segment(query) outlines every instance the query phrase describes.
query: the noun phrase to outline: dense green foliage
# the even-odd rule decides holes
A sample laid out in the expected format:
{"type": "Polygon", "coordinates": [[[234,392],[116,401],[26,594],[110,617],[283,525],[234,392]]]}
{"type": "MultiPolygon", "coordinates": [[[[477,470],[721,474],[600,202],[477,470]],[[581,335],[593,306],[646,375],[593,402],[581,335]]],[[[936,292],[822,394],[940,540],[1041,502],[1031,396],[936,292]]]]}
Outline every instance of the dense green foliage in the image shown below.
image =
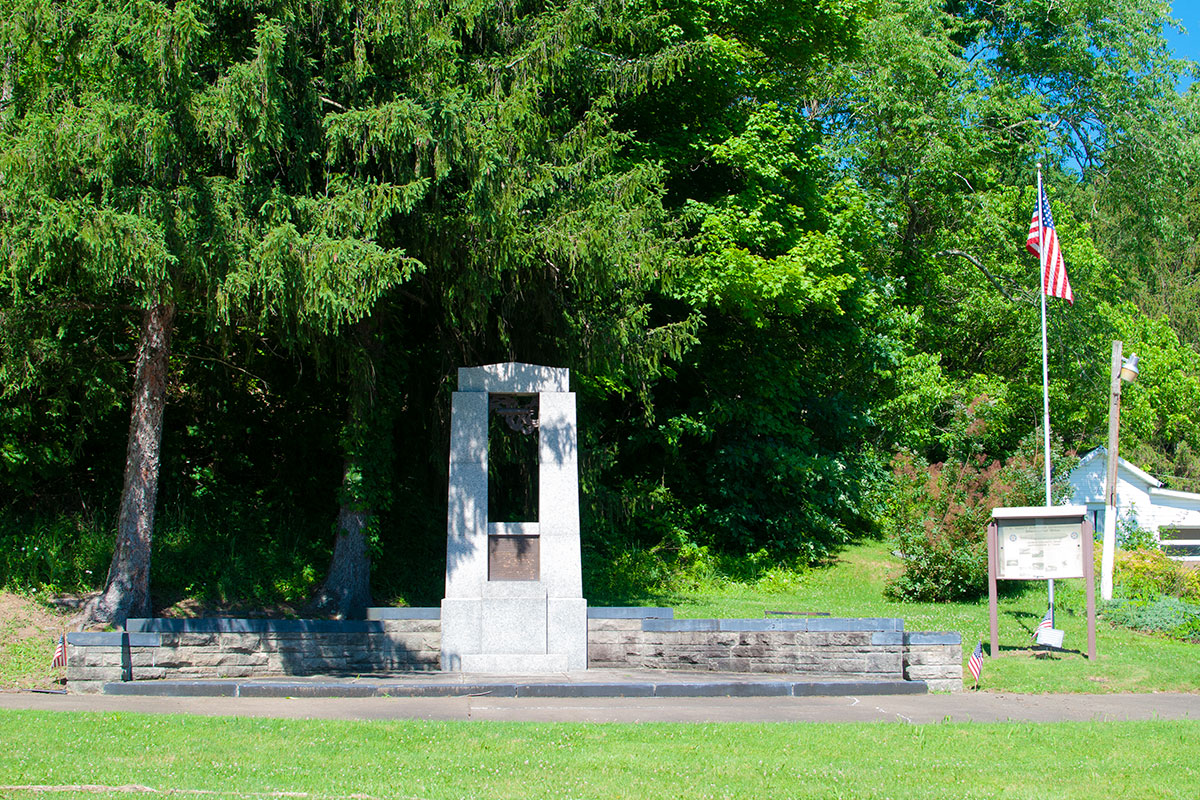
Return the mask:
{"type": "Polygon", "coordinates": [[[1200,572],[1168,557],[1162,552],[1154,538],[1145,536],[1146,532],[1134,526],[1132,531],[1127,530],[1123,550],[1118,551],[1114,572],[1115,598],[1103,604],[1102,610],[1104,617],[1116,624],[1137,630],[1153,632],[1186,641],[1200,641],[1200,572]]]}
{"type": "Polygon", "coordinates": [[[1136,547],[1122,546],[1126,549],[1115,562],[1114,581],[1121,596],[1131,599],[1152,600],[1161,595],[1168,595],[1185,600],[1200,601],[1200,572],[1190,569],[1185,565],[1169,558],[1155,545],[1136,547]]]}
{"type": "Polygon", "coordinates": [[[901,594],[955,597],[978,589],[976,558],[951,571],[987,504],[1038,495],[1034,440],[1041,409],[1037,262],[1022,248],[1041,160],[1077,302],[1049,304],[1052,425],[1064,452],[1099,445],[1105,433],[1108,351],[1114,337],[1142,356],[1142,378],[1125,392],[1122,453],[1180,489],[1200,482],[1200,304],[1195,302],[1200,230],[1200,95],[1179,96],[1162,35],[1166,9],[1153,2],[742,2],[656,0],[485,2],[56,2],[20,0],[0,22],[0,534],[0,584],[82,589],[102,581],[104,533],[116,515],[140,310],[157,301],[176,304],[153,577],[163,603],[189,594],[222,601],[299,602],[316,590],[328,567],[339,509],[364,514],[376,598],[430,604],[441,595],[449,396],[458,366],[513,359],[571,367],[580,402],[585,545],[591,588],[605,592],[607,564],[654,585],[703,570],[817,563],[855,537],[891,531],[905,554],[928,553],[930,568],[901,594]]]}

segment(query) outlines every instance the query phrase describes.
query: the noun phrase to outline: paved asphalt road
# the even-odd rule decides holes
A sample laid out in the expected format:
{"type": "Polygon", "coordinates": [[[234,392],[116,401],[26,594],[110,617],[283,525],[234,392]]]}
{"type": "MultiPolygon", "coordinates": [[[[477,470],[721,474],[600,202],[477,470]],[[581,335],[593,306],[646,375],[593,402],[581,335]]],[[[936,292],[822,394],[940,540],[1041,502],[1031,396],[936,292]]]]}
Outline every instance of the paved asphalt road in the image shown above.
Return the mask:
{"type": "Polygon", "coordinates": [[[1188,719],[1200,721],[1200,693],[1077,695],[1038,695],[966,692],[959,694],[881,696],[722,698],[491,698],[483,696],[436,698],[231,698],[58,695],[29,693],[0,693],[0,708],[68,711],[182,713],[216,716],[251,716],[289,718],[613,722],[896,722],[907,723],[1100,720],[1188,719]]]}

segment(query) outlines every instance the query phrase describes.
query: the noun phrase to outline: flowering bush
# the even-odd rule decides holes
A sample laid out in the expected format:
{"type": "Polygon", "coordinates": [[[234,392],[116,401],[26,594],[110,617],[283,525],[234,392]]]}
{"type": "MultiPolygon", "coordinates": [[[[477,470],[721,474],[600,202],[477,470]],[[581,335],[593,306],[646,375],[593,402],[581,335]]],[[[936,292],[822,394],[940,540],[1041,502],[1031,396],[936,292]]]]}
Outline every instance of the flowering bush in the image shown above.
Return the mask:
{"type": "Polygon", "coordinates": [[[910,453],[900,453],[893,461],[893,491],[889,500],[884,524],[903,559],[903,572],[887,589],[893,597],[923,601],[948,601],[979,596],[987,589],[986,532],[992,509],[1001,506],[1041,505],[1044,499],[1039,462],[1018,454],[1003,462],[980,455],[931,464],[910,453]]]}

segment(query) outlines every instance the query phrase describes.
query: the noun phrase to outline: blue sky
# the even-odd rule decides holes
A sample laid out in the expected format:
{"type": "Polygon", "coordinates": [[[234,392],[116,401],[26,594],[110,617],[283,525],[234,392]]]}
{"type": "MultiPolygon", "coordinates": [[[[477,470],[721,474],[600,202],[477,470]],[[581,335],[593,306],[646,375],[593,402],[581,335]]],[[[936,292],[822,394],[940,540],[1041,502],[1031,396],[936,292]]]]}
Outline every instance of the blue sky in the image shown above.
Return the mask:
{"type": "Polygon", "coordinates": [[[1167,42],[1172,48],[1176,57],[1187,58],[1200,62],[1200,0],[1175,0],[1172,4],[1172,16],[1181,21],[1188,32],[1185,36],[1171,30],[1166,31],[1167,42]]]}

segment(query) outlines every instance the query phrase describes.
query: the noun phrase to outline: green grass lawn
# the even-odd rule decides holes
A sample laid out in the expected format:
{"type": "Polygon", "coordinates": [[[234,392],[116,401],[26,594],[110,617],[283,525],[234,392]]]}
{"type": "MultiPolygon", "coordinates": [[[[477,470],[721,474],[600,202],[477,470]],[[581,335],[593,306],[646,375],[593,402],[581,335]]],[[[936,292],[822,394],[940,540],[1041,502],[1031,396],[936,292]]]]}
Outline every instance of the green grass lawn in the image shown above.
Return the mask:
{"type": "MultiPolygon", "coordinates": [[[[981,689],[1022,692],[1200,691],[1200,646],[1112,626],[1102,618],[1097,621],[1097,659],[1093,663],[1086,658],[1086,602],[1082,580],[1056,582],[1056,626],[1065,631],[1064,650],[1052,652],[1032,648],[1031,634],[1048,607],[1045,582],[1002,582],[999,603],[1000,653],[985,660],[981,689]]],[[[887,579],[899,570],[899,563],[885,543],[867,542],[847,548],[833,566],[806,574],[794,590],[769,594],[741,583],[647,600],[673,606],[679,618],[761,618],[767,610],[829,612],[838,617],[903,617],[907,631],[953,631],[962,634],[964,662],[977,641],[983,639],[985,654],[990,648],[987,598],[971,603],[920,603],[895,601],[884,596],[887,579]]]]}
{"type": "Polygon", "coordinates": [[[1200,726],[1186,722],[907,725],[901,724],[607,724],[603,725],[447,722],[360,722],[0,711],[0,797],[130,797],[116,787],[142,786],[172,796],[242,797],[263,796],[414,798],[891,798],[1194,798],[1200,794],[1200,726]],[[40,792],[31,787],[62,787],[84,784],[113,790],[40,792]]]}
{"type": "MultiPolygon", "coordinates": [[[[1200,725],[1187,721],[903,725],[899,724],[557,724],[460,722],[283,720],[159,715],[0,711],[0,798],[125,798],[144,792],[183,797],[434,798],[927,798],[1194,798],[1200,795],[1200,725]]],[[[1200,690],[1200,648],[1099,623],[1099,657],[1094,664],[1077,652],[1085,640],[1082,585],[1059,582],[1059,626],[1066,630],[1068,651],[1045,654],[1029,649],[1030,633],[1045,610],[1044,584],[1011,584],[1001,601],[1001,654],[985,663],[983,688],[1015,692],[1200,690]]],[[[645,600],[674,606],[679,617],[761,617],[766,610],[825,611],[841,616],[902,616],[908,630],[950,630],[962,633],[966,651],[987,634],[987,604],[902,604],[883,597],[883,586],[898,565],[882,543],[850,547],[832,567],[806,574],[798,584],[773,593],[738,583],[645,600]]]]}
{"type": "Polygon", "coordinates": [[[51,660],[58,637],[68,626],[68,616],[50,609],[30,597],[0,590],[0,691],[35,688],[49,688],[57,685],[66,670],[51,667],[51,660]]]}
{"type": "MultiPolygon", "coordinates": [[[[1047,692],[1200,691],[1200,646],[1116,627],[1101,619],[1097,623],[1098,657],[1093,663],[1082,654],[1086,649],[1085,601],[1082,580],[1058,581],[1056,625],[1066,632],[1063,652],[1032,649],[1030,634],[1046,610],[1046,583],[1006,582],[1000,600],[1000,653],[986,661],[980,688],[994,691],[1047,692]]],[[[900,602],[884,597],[886,582],[900,567],[885,543],[867,542],[847,548],[832,566],[806,573],[798,580],[765,581],[758,584],[708,582],[700,591],[630,598],[630,602],[673,606],[679,618],[761,618],[766,611],[825,611],[837,616],[902,617],[908,631],[955,631],[962,635],[965,659],[977,640],[989,640],[986,598],[977,602],[939,604],[900,602]]],[[[48,668],[54,640],[48,629],[58,630],[66,622],[47,614],[38,627],[24,617],[37,616],[27,600],[19,606],[14,595],[0,595],[10,619],[0,621],[0,688],[49,686],[62,671],[48,668]]]]}

